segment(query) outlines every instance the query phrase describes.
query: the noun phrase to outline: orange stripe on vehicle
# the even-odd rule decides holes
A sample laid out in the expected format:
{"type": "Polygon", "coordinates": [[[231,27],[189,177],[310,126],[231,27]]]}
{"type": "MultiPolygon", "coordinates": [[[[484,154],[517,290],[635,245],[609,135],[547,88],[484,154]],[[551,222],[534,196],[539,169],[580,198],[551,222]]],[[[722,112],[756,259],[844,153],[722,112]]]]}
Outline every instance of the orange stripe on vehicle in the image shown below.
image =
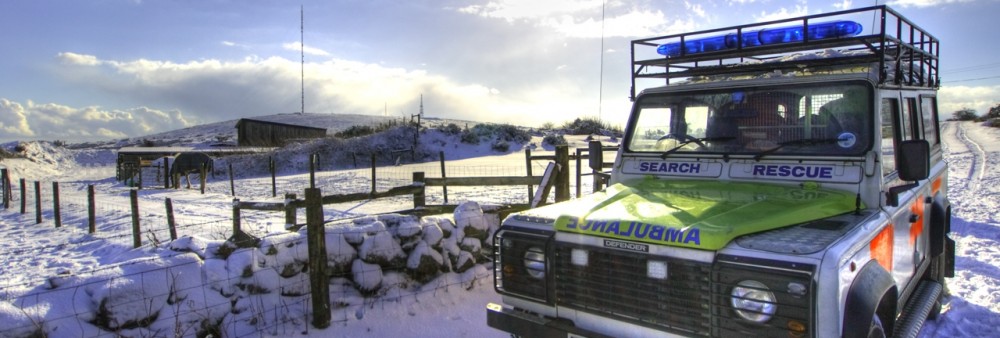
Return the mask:
{"type": "Polygon", "coordinates": [[[943,179],[940,175],[932,183],[931,187],[932,195],[935,195],[940,191],[943,179]]]}
{"type": "Polygon", "coordinates": [[[879,263],[887,271],[892,272],[893,241],[893,235],[894,229],[893,224],[888,224],[870,243],[870,252],[871,258],[879,263]]]}
{"type": "Polygon", "coordinates": [[[910,228],[909,237],[909,242],[912,246],[916,241],[917,237],[919,237],[923,230],[924,225],[925,205],[923,200],[924,198],[923,196],[919,196],[914,202],[911,206],[910,210],[913,214],[917,216],[916,222],[911,224],[910,228]]]}

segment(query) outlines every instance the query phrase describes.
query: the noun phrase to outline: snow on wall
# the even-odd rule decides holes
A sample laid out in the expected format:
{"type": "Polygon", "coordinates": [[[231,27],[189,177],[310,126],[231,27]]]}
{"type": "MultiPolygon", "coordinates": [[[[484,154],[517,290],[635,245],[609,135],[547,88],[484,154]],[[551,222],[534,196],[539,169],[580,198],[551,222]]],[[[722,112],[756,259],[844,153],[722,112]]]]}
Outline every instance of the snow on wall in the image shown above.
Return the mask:
{"type": "MultiPolygon", "coordinates": [[[[308,264],[307,229],[297,232],[276,234],[264,237],[256,248],[237,248],[228,242],[191,237],[184,237],[168,243],[151,258],[134,259],[87,274],[52,276],[47,283],[11,301],[0,301],[0,332],[13,337],[44,336],[95,336],[112,333],[124,336],[214,336],[229,337],[265,334],[282,335],[308,329],[311,303],[308,264]]],[[[488,275],[488,270],[479,266],[489,254],[483,248],[487,237],[499,227],[499,219],[484,213],[477,203],[467,202],[456,209],[453,216],[418,217],[394,214],[369,216],[325,226],[331,301],[335,321],[363,317],[365,301],[370,297],[396,299],[458,284],[467,284],[488,275]]]]}

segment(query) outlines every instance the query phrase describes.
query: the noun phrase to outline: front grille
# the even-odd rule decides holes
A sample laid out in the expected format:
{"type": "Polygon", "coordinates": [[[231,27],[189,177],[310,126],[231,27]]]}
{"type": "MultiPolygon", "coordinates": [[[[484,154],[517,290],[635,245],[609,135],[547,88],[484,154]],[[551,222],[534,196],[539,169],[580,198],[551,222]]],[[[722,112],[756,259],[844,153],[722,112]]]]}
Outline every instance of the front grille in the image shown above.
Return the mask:
{"type": "Polygon", "coordinates": [[[587,266],[581,267],[571,263],[571,251],[575,246],[560,242],[555,247],[552,263],[556,300],[558,305],[670,332],[698,336],[711,336],[711,282],[712,268],[710,264],[595,247],[579,247],[589,252],[587,266]],[[650,278],[647,274],[649,259],[667,263],[667,279],[650,278]]]}

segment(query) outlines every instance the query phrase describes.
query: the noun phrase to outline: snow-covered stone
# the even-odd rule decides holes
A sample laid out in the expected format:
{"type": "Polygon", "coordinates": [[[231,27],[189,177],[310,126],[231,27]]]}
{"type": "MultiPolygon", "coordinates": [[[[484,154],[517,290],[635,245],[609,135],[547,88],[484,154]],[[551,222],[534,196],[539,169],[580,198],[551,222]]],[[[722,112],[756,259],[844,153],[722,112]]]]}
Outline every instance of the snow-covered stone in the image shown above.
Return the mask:
{"type": "Polygon", "coordinates": [[[383,274],[380,266],[376,264],[369,264],[360,259],[358,259],[353,262],[351,270],[352,272],[352,280],[360,291],[364,293],[371,293],[379,289],[382,282],[382,278],[383,274]]]}

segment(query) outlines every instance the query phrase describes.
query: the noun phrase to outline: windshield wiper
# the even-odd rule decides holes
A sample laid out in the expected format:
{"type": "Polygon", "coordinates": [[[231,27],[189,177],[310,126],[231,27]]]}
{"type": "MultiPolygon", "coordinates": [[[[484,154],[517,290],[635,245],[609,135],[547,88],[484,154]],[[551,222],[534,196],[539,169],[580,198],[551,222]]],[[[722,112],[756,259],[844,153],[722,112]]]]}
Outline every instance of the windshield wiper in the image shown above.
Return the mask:
{"type": "Polygon", "coordinates": [[[690,137],[685,139],[681,143],[674,147],[668,150],[661,154],[660,158],[665,159],[671,154],[675,152],[681,148],[689,144],[693,143],[697,144],[702,147],[706,147],[703,142],[718,142],[735,140],[737,138],[729,136],[724,137],[706,137],[698,138],[690,137]]]}
{"type": "Polygon", "coordinates": [[[780,149],[786,146],[805,146],[829,144],[836,143],[845,139],[834,138],[822,139],[813,139],[809,138],[807,139],[799,139],[778,143],[778,145],[772,148],[763,151],[759,153],[754,156],[754,160],[758,161],[765,156],[775,152],[780,149]]]}

